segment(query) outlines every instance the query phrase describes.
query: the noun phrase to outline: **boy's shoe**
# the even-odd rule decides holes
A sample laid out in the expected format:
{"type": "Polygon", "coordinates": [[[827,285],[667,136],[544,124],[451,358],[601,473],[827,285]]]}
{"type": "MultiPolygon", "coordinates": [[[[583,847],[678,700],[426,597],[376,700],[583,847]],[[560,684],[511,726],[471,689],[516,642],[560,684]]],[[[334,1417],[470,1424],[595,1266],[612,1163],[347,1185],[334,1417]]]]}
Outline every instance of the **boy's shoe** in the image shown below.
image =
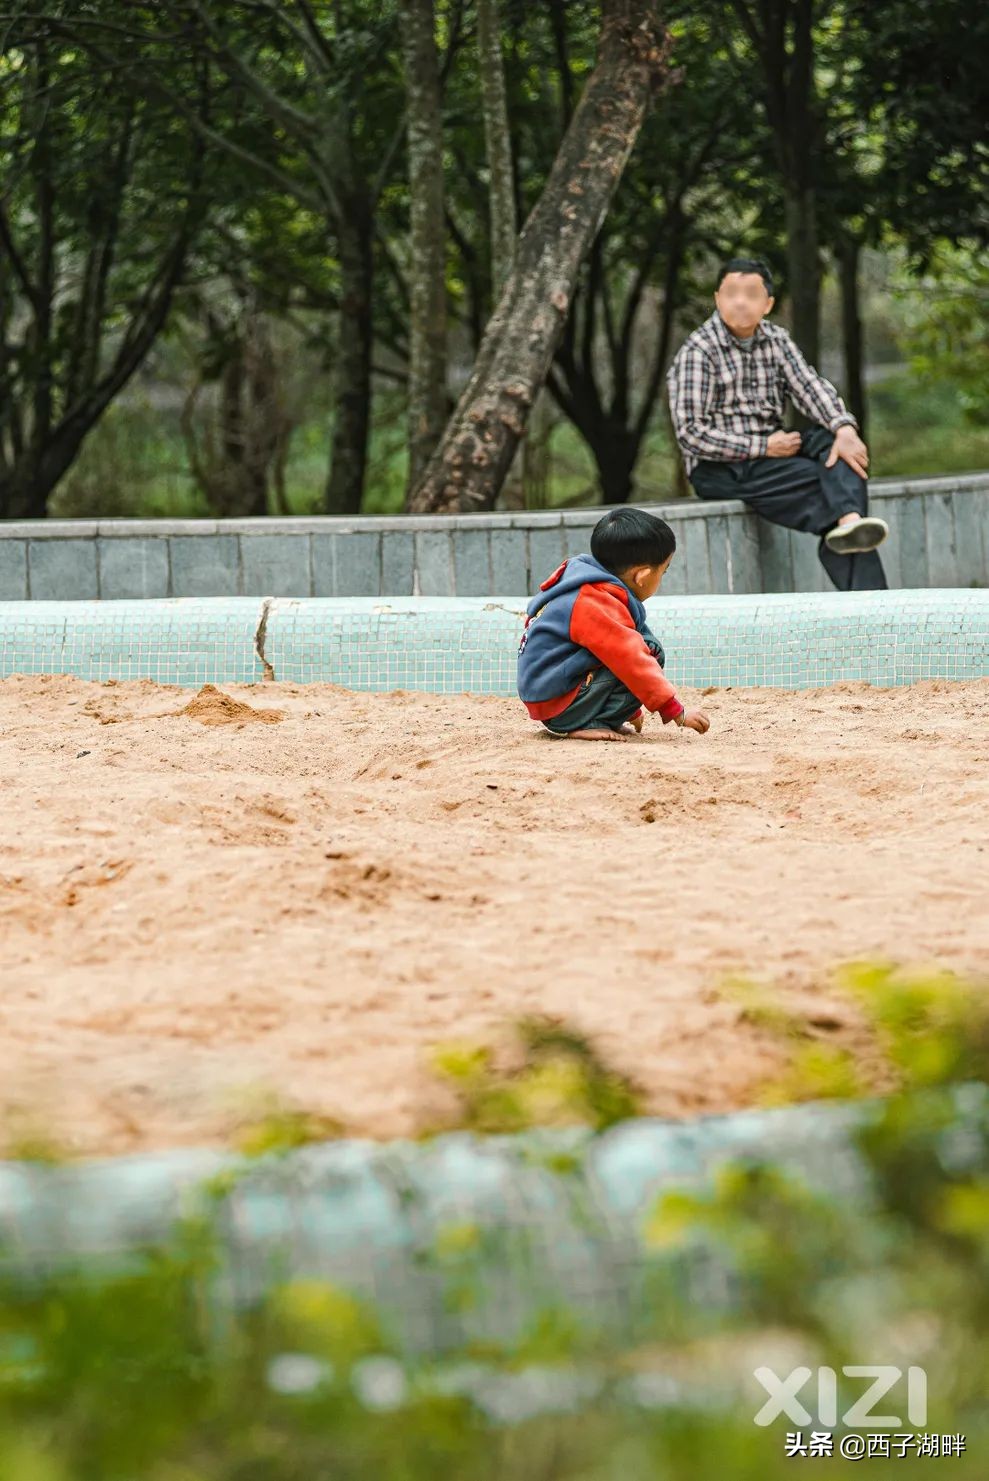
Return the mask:
{"type": "Polygon", "coordinates": [[[886,522],[878,517],[868,516],[836,526],[824,535],[825,542],[829,549],[835,553],[845,555],[872,551],[882,544],[888,536],[889,528],[886,522]]]}

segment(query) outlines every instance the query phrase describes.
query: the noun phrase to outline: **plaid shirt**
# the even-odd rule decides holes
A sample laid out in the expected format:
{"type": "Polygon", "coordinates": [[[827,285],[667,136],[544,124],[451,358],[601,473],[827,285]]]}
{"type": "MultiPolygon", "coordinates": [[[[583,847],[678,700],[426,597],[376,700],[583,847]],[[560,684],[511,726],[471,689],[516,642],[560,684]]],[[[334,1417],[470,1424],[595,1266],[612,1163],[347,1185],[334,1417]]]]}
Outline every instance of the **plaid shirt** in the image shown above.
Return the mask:
{"type": "Polygon", "coordinates": [[[672,421],[688,477],[699,460],[734,461],[764,456],[769,435],[782,429],[786,402],[788,397],[803,415],[833,431],[843,424],[856,425],[835,388],[807,363],[785,328],[764,321],[744,349],[716,312],[687,339],[672,363],[667,378],[672,421]]]}

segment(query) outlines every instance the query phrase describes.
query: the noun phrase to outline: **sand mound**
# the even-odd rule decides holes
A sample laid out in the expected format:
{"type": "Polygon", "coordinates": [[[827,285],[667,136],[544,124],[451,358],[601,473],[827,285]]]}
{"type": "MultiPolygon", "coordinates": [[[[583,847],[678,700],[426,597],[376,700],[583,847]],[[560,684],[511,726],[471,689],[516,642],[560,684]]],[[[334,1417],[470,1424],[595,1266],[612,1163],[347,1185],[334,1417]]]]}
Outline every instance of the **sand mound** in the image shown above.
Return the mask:
{"type": "Polygon", "coordinates": [[[201,688],[193,699],[177,713],[195,719],[204,725],[211,726],[250,723],[276,723],[284,719],[285,711],[271,708],[256,709],[227,695],[212,684],[207,683],[201,688]]]}

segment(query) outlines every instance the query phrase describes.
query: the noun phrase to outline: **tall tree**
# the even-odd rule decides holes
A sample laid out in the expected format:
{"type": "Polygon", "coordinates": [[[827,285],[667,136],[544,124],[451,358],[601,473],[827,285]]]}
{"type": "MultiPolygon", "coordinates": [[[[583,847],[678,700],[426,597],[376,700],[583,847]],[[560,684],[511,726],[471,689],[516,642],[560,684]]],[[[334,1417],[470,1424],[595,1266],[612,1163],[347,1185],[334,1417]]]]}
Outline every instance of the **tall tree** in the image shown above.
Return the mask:
{"type": "Polygon", "coordinates": [[[259,180],[290,196],[301,209],[323,214],[326,244],[338,267],[334,413],[326,504],[331,513],[353,513],[360,509],[367,454],[372,372],[375,211],[401,138],[390,109],[372,91],[380,86],[394,102],[394,79],[379,56],[394,42],[391,20],[369,33],[349,29],[345,0],[329,11],[306,0],[294,0],[291,11],[263,0],[234,0],[220,7],[209,0],[124,0],[80,8],[67,0],[58,0],[51,23],[85,66],[113,77],[114,91],[134,98],[154,100],[167,130],[195,137],[199,148],[238,165],[245,196],[252,197],[259,180]],[[188,79],[200,72],[215,80],[208,110],[194,106],[188,79]]]}
{"type": "MultiPolygon", "coordinates": [[[[324,212],[329,247],[338,262],[337,333],[333,365],[334,405],[330,465],[325,504],[328,513],[351,514],[360,510],[366,469],[372,388],[376,215],[401,140],[392,69],[384,64],[395,44],[391,12],[368,17],[356,0],[338,0],[331,8],[301,0],[283,8],[263,0],[234,0],[220,8],[205,0],[161,0],[156,8],[180,27],[180,43],[189,55],[204,55],[226,75],[235,101],[266,118],[270,135],[245,147],[236,115],[208,134],[213,143],[295,196],[300,205],[324,212]]],[[[177,93],[153,73],[142,74],[138,85],[165,93],[184,118],[188,112],[177,93]]]]}
{"type": "Polygon", "coordinates": [[[281,366],[268,317],[260,311],[254,295],[239,296],[234,292],[223,305],[226,313],[205,302],[199,312],[209,334],[204,353],[199,357],[201,369],[186,396],[181,421],[191,471],[211,510],[222,517],[267,515],[272,491],[279,499],[288,444],[293,428],[281,385],[281,366]],[[216,390],[213,407],[200,410],[201,392],[212,384],[216,390]]]}
{"type": "Polygon", "coordinates": [[[876,222],[891,226],[918,265],[929,264],[944,241],[989,243],[989,73],[984,62],[989,46],[989,8],[981,4],[959,5],[957,0],[893,0],[843,0],[841,44],[856,59],[846,82],[847,107],[858,124],[858,138],[868,131],[875,162],[869,171],[867,194],[876,222]]]}
{"type": "Polygon", "coordinates": [[[493,290],[495,299],[501,294],[514,266],[518,231],[513,158],[501,40],[501,20],[498,0],[477,0],[477,26],[485,147],[489,179],[490,231],[493,290]]]}
{"type": "Polygon", "coordinates": [[[865,363],[865,348],[860,293],[860,267],[863,243],[862,236],[847,228],[838,238],[835,249],[840,292],[842,341],[845,380],[843,388],[847,405],[857,421],[861,432],[866,435],[868,419],[864,369],[865,363]]]}
{"type": "MultiPolygon", "coordinates": [[[[30,13],[8,16],[1,141],[5,182],[0,213],[0,516],[37,518],[45,515],[48,498],[103,413],[141,366],[164,326],[207,211],[206,147],[191,129],[169,127],[170,119],[154,101],[119,91],[109,80],[131,64],[135,45],[124,33],[115,37],[106,71],[61,35],[59,6],[40,19],[30,13]]],[[[208,111],[208,84],[202,66],[191,72],[190,114],[201,120],[208,111]]],[[[109,6],[94,4],[89,15],[109,20],[109,6]]]]}
{"type": "MultiPolygon", "coordinates": [[[[491,277],[493,297],[498,299],[514,267],[518,228],[514,164],[501,36],[501,16],[498,0],[477,0],[477,38],[489,199],[491,277]]],[[[518,450],[506,477],[502,492],[503,506],[509,508],[525,508],[527,438],[518,450]]]]}
{"type": "Polygon", "coordinates": [[[815,27],[823,0],[730,0],[731,6],[753,48],[760,66],[762,99],[773,140],[776,160],[784,192],[788,290],[794,336],[807,358],[818,361],[820,343],[821,237],[819,218],[820,170],[825,121],[815,70],[815,27]]]}
{"type": "Polygon", "coordinates": [[[726,257],[737,246],[737,233],[763,209],[766,191],[759,174],[765,135],[737,81],[727,48],[696,15],[674,5],[672,62],[683,69],[690,84],[666,90],[645,122],[636,155],[625,174],[606,224],[589,254],[548,383],[557,403],[583,435],[596,462],[604,503],[625,502],[634,495],[635,471],[658,404],[668,363],[676,347],[677,320],[687,298],[695,262],[700,276],[710,278],[710,256],[726,257]],[[733,209],[725,210],[728,190],[733,209]]]}
{"type": "MultiPolygon", "coordinates": [[[[283,194],[257,190],[238,164],[219,150],[210,173],[212,218],[198,246],[188,282],[177,295],[165,336],[181,348],[185,376],[182,424],[190,470],[209,511],[224,516],[287,513],[285,475],[291,439],[300,421],[311,419],[311,376],[321,363],[332,366],[336,337],[338,264],[326,254],[326,221],[283,194]]],[[[382,319],[376,328],[380,342],[391,345],[390,325],[382,319]]]]}
{"type": "Polygon", "coordinates": [[[446,236],[440,70],[435,37],[436,23],[433,0],[401,0],[400,10],[406,87],[410,204],[410,343],[408,385],[409,488],[417,483],[442,434],[447,415],[446,388],[446,236]]]}
{"type": "Polygon", "coordinates": [[[817,165],[819,238],[832,249],[840,287],[846,399],[864,428],[866,420],[865,341],[860,300],[862,248],[885,246],[898,238],[918,268],[929,264],[945,242],[989,242],[989,86],[982,60],[989,45],[989,13],[984,6],[959,7],[956,0],[886,0],[879,6],[868,0],[844,0],[839,8],[822,7],[815,39],[817,86],[826,132],[817,165]]]}
{"type": "Polygon", "coordinates": [[[492,507],[562,334],[579,268],[603,221],[655,90],[666,79],[668,41],[653,0],[603,0],[598,58],[563,141],[544,190],[519,239],[515,267],[488,326],[472,374],[439,446],[409,504],[414,511],[440,511],[492,507]]]}

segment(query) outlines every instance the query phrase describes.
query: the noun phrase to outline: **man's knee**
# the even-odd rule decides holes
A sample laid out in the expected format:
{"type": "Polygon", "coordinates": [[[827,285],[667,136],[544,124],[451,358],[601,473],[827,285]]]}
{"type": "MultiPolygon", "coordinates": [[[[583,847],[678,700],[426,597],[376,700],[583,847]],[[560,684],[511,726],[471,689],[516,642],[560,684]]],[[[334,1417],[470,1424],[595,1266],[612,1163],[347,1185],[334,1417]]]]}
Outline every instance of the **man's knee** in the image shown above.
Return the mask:
{"type": "Polygon", "coordinates": [[[698,498],[710,501],[723,501],[736,496],[730,481],[730,475],[723,477],[713,476],[700,473],[691,474],[689,482],[698,498]]]}
{"type": "Polygon", "coordinates": [[[801,449],[801,454],[816,461],[824,460],[830,451],[834,441],[834,434],[821,425],[814,425],[802,432],[801,449]]]}

